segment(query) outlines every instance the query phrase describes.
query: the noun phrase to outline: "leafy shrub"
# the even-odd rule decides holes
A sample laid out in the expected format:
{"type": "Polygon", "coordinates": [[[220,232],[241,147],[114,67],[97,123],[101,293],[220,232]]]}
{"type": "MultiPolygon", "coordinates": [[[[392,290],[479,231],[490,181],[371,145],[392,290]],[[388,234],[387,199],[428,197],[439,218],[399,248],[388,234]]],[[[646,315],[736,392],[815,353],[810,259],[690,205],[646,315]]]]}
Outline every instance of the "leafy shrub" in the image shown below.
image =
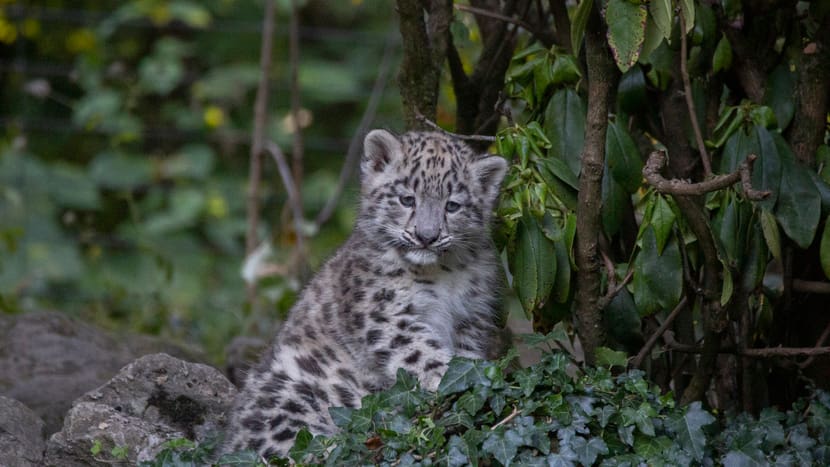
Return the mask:
{"type": "MultiPolygon", "coordinates": [[[[685,407],[676,407],[672,393],[663,394],[636,370],[615,375],[608,367],[580,369],[563,353],[547,353],[538,365],[508,372],[511,356],[497,362],[453,359],[436,393],[421,390],[415,377],[399,370],[396,385],[385,391],[364,397],[361,408],[331,408],[331,414],[342,431],[330,437],[316,436],[301,430],[290,456],[295,462],[308,465],[376,465],[399,466],[422,465],[520,465],[524,466],[623,465],[812,465],[830,462],[830,394],[818,391],[811,400],[804,400],[787,413],[765,408],[758,419],[745,415],[728,418],[721,429],[715,418],[697,402],[685,407]]],[[[147,467],[190,465],[185,459],[202,460],[206,457],[175,455],[172,447],[147,467]]],[[[241,452],[219,459],[223,465],[262,465],[254,454],[241,452]]],[[[288,459],[272,459],[276,464],[288,464],[288,459]]]]}

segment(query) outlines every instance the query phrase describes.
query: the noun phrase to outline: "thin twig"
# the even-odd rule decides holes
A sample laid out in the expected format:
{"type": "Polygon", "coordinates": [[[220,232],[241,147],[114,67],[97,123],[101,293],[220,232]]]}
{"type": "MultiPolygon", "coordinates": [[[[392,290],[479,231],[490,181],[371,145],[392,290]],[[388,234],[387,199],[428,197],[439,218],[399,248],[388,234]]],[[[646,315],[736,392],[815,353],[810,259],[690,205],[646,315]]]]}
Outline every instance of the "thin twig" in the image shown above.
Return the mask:
{"type": "MultiPolygon", "coordinates": [[[[830,335],[830,323],[829,321],[824,330],[817,341],[814,347],[819,348],[824,345],[824,344],[830,335]]],[[[799,368],[803,369],[808,367],[812,364],[815,359],[814,354],[802,362],[798,364],[799,368]]]]}
{"type": "Polygon", "coordinates": [[[512,412],[506,417],[491,427],[490,430],[492,431],[499,427],[508,423],[517,416],[520,412],[520,411],[515,405],[512,412]]]}
{"type": "Polygon", "coordinates": [[[631,366],[634,368],[641,368],[642,363],[649,354],[658,340],[666,331],[685,308],[688,301],[685,295],[678,304],[650,338],[632,361],[631,366]]]}
{"type": "Polygon", "coordinates": [[[687,44],[685,20],[682,10],[678,15],[680,23],[681,51],[680,57],[681,59],[680,65],[686,103],[689,111],[691,123],[703,166],[704,174],[705,179],[712,175],[711,163],[705,145],[697,117],[690,80],[687,68],[687,44]]]}
{"type": "Polygon", "coordinates": [[[532,25],[520,19],[511,17],[495,12],[467,5],[457,4],[453,5],[455,9],[476,15],[488,17],[500,20],[509,23],[514,24],[524,29],[528,32],[535,34],[535,30],[532,25]]]}
{"type": "Polygon", "coordinates": [[[300,253],[304,251],[304,246],[303,211],[299,191],[292,177],[291,170],[281,149],[276,143],[270,141],[265,144],[265,150],[269,153],[276,163],[280,177],[288,194],[288,202],[292,211],[292,215],[297,242],[297,249],[300,253]]]}
{"type": "Polygon", "coordinates": [[[676,195],[691,196],[701,195],[728,187],[741,179],[742,187],[747,198],[754,200],[764,199],[772,193],[768,191],[760,191],[751,188],[751,166],[758,157],[753,154],[748,155],[735,172],[728,174],[718,175],[701,182],[693,183],[677,179],[666,179],[660,173],[667,161],[667,157],[664,151],[653,151],[642,171],[644,177],[658,192],[676,195]]]}
{"type": "MultiPolygon", "coordinates": [[[[269,90],[269,81],[273,43],[274,25],[274,0],[266,0],[264,13],[260,60],[260,78],[254,108],[254,121],[250,152],[249,173],[249,184],[247,206],[246,256],[251,254],[255,249],[258,243],[257,232],[259,220],[259,192],[262,168],[261,158],[267,114],[267,106],[269,90]]],[[[247,296],[249,305],[254,303],[256,290],[256,285],[253,281],[247,285],[247,296]]]]}
{"type": "Polygon", "coordinates": [[[436,131],[459,139],[475,141],[495,142],[496,138],[492,136],[480,135],[465,135],[449,132],[430,120],[419,112],[417,110],[415,114],[417,120],[425,124],[436,131]]]}
{"type": "MultiPolygon", "coordinates": [[[[301,94],[299,86],[299,56],[300,52],[299,21],[299,8],[297,0],[292,0],[289,33],[289,53],[291,113],[293,126],[292,143],[292,173],[295,186],[302,186],[304,147],[301,117],[301,94]]],[[[301,194],[298,190],[298,204],[302,205],[301,194]]]]}
{"type": "Polygon", "coordinates": [[[319,229],[323,224],[329,220],[334,213],[343,191],[358,164],[362,150],[362,144],[364,136],[373,122],[384,91],[388,82],[396,44],[391,35],[387,39],[382,59],[378,67],[378,73],[360,123],[349,144],[346,157],[343,164],[335,190],[315,219],[315,230],[319,229]]]}

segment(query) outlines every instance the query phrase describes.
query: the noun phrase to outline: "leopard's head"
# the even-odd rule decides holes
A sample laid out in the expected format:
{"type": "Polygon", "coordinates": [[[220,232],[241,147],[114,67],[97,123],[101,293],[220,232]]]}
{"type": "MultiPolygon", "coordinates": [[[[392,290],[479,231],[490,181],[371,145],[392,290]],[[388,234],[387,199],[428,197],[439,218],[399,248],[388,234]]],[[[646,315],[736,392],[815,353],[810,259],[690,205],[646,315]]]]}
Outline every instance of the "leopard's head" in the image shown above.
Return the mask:
{"type": "Polygon", "coordinates": [[[482,241],[489,241],[491,215],[498,197],[499,188],[507,168],[506,159],[493,155],[476,153],[462,141],[442,133],[411,132],[398,136],[384,130],[374,130],[366,136],[361,164],[362,204],[357,226],[383,247],[392,247],[408,262],[418,265],[432,265],[455,253],[456,260],[482,246],[482,241]]]}

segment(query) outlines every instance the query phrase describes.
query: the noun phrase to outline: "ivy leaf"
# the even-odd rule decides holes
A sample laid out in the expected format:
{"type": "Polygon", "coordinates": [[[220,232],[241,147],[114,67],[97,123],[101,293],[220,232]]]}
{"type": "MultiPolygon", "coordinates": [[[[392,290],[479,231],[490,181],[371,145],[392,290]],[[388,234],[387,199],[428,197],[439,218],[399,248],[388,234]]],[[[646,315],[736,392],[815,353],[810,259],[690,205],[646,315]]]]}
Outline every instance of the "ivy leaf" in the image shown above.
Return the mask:
{"type": "Polygon", "coordinates": [[[606,347],[598,347],[596,350],[596,364],[599,366],[603,366],[610,367],[614,366],[626,368],[628,359],[626,353],[621,351],[616,351],[606,347]]]}
{"type": "Polygon", "coordinates": [[[571,449],[577,454],[580,464],[585,465],[593,465],[599,455],[609,453],[608,447],[602,438],[594,437],[588,440],[582,437],[573,437],[571,444],[571,449]]]}
{"type": "Polygon", "coordinates": [[[685,449],[692,453],[695,460],[702,461],[706,444],[706,436],[702,428],[714,422],[715,418],[710,414],[701,408],[701,403],[697,401],[689,405],[685,414],[681,417],[667,420],[668,424],[672,430],[677,435],[677,439],[685,449]]]}
{"type": "Polygon", "coordinates": [[[447,444],[447,454],[442,460],[441,464],[451,467],[458,467],[470,465],[477,466],[478,454],[475,445],[471,445],[458,435],[453,435],[449,440],[447,444]]]}
{"type": "Polygon", "coordinates": [[[482,451],[489,454],[493,455],[500,463],[506,467],[510,465],[517,453],[519,446],[523,444],[522,438],[515,430],[500,428],[490,432],[488,437],[484,441],[482,445],[482,451]]]}
{"type": "Polygon", "coordinates": [[[448,368],[438,386],[438,394],[443,396],[464,391],[478,385],[491,386],[491,380],[485,376],[483,365],[487,364],[492,365],[491,363],[477,361],[456,357],[449,362],[448,368]]]}
{"type": "Polygon", "coordinates": [[[608,26],[608,42],[620,71],[625,72],[637,62],[645,36],[645,29],[647,14],[646,6],[629,2],[625,0],[609,0],[606,9],[605,19],[608,26]]]}
{"type": "Polygon", "coordinates": [[[347,428],[351,422],[352,416],[354,409],[347,407],[337,407],[333,406],[329,408],[329,413],[335,425],[340,428],[347,428]]]}

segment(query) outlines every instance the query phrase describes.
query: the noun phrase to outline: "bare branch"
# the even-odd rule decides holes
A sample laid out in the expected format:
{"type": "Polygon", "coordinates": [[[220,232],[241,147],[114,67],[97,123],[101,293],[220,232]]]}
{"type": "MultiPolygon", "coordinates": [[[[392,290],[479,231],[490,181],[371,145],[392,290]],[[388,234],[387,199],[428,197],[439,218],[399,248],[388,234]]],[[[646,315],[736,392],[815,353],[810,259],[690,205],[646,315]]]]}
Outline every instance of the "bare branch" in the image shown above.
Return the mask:
{"type": "Polygon", "coordinates": [[[292,215],[297,242],[297,251],[304,252],[304,230],[303,225],[304,221],[303,212],[299,190],[293,179],[291,170],[288,164],[285,156],[281,149],[276,143],[270,141],[265,144],[265,150],[274,160],[277,166],[280,177],[286,189],[288,196],[288,202],[292,211],[292,215]]]}
{"type": "Polygon", "coordinates": [[[516,25],[533,34],[535,33],[534,28],[528,23],[520,19],[511,17],[495,12],[467,5],[455,4],[454,8],[458,10],[478,15],[492,18],[516,25]]]}
{"type": "Polygon", "coordinates": [[[488,142],[491,143],[496,141],[495,137],[483,135],[463,135],[447,131],[418,112],[416,112],[416,119],[427,126],[436,131],[462,140],[488,142]]]}
{"type": "Polygon", "coordinates": [[[641,368],[642,364],[645,359],[651,352],[658,340],[666,331],[685,308],[688,302],[687,297],[684,296],[683,298],[649,339],[631,362],[631,368],[641,368]]]}
{"type": "MultiPolygon", "coordinates": [[[[819,348],[824,345],[824,344],[830,336],[830,323],[829,321],[824,330],[815,344],[815,348],[819,348]]],[[[799,363],[798,366],[803,369],[808,367],[812,364],[815,359],[814,355],[808,358],[803,362],[799,363]]]]}
{"type": "Polygon", "coordinates": [[[814,281],[810,281],[798,279],[793,279],[792,284],[793,290],[800,292],[823,294],[830,294],[830,282],[814,281]]]}
{"type": "MultiPolygon", "coordinates": [[[[247,210],[246,255],[250,255],[255,249],[258,243],[257,234],[259,219],[259,193],[262,169],[261,156],[264,140],[264,135],[267,116],[267,106],[269,90],[269,81],[273,43],[275,6],[273,0],[266,0],[264,13],[260,60],[260,78],[254,108],[254,125],[250,151],[249,174],[249,185],[247,197],[247,210]]],[[[247,293],[249,305],[254,302],[256,286],[254,282],[248,285],[247,293]]]]}
{"type": "Polygon", "coordinates": [[[689,111],[689,116],[702,162],[704,171],[704,177],[708,178],[712,174],[710,158],[706,150],[702,134],[697,117],[690,80],[687,68],[687,46],[686,29],[684,15],[682,12],[678,15],[680,23],[681,48],[680,57],[680,66],[684,89],[685,100],[689,111]]]}
{"type": "Polygon", "coordinates": [[[362,144],[363,138],[373,122],[384,91],[388,82],[395,46],[394,40],[390,37],[386,43],[381,61],[378,67],[378,74],[373,86],[372,90],[362,117],[357,129],[353,135],[348,147],[347,154],[342,167],[335,190],[315,219],[315,225],[318,230],[334,213],[343,191],[358,164],[362,150],[362,144]]]}
{"type": "Polygon", "coordinates": [[[751,153],[740,165],[737,171],[726,175],[718,175],[702,182],[694,183],[676,179],[665,179],[660,173],[668,160],[664,151],[653,151],[649,157],[643,169],[643,175],[652,187],[662,193],[686,196],[697,196],[725,188],[741,180],[745,195],[750,199],[755,200],[763,199],[770,195],[770,191],[759,191],[751,188],[751,166],[758,157],[751,153]]]}

